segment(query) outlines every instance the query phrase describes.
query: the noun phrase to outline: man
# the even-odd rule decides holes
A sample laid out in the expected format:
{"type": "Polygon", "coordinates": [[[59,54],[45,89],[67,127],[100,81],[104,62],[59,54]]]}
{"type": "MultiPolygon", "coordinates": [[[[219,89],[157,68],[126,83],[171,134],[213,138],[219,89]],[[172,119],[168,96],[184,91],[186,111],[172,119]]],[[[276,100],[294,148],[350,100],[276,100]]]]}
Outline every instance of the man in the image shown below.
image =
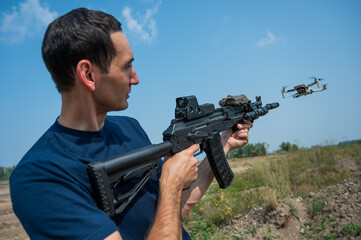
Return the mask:
{"type": "MultiPolygon", "coordinates": [[[[26,154],[13,172],[10,181],[11,196],[14,210],[31,239],[177,239],[189,239],[189,235],[182,227],[181,221],[195,204],[200,200],[214,178],[207,159],[197,166],[197,161],[193,155],[200,148],[195,145],[160,162],[161,166],[158,171],[144,186],[135,198],[123,212],[112,219],[97,207],[87,173],[87,164],[94,161],[107,159],[150,144],[148,137],[135,118],[107,116],[107,112],[127,109],[131,87],[138,84],[139,80],[132,64],[134,57],[128,41],[122,32],[120,23],[112,16],[102,12],[82,8],[76,9],[53,21],[49,26],[45,34],[42,46],[43,59],[61,95],[62,101],[61,113],[55,122],[26,154]]],[[[238,125],[238,131],[234,132],[230,129],[222,133],[222,143],[226,154],[232,149],[242,146],[248,142],[248,131],[252,126],[251,122],[238,125]]]]}

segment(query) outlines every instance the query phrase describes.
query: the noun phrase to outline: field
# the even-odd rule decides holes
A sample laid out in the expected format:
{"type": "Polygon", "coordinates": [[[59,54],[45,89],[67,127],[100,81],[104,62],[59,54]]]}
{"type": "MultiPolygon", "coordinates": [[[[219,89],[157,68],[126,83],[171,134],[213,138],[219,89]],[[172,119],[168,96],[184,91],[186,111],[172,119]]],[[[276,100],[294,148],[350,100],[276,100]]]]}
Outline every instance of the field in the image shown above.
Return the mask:
{"type": "Polygon", "coordinates": [[[15,215],[12,210],[12,208],[9,191],[8,184],[4,182],[5,183],[1,183],[0,188],[0,239],[5,240],[24,240],[29,239],[26,233],[15,215]]]}
{"type": "Polygon", "coordinates": [[[250,159],[235,159],[231,164],[236,176],[231,186],[225,190],[219,189],[216,184],[209,189],[206,195],[192,210],[184,225],[191,234],[192,239],[344,239],[361,239],[361,143],[355,143],[347,146],[326,146],[313,149],[300,150],[283,154],[273,155],[268,155],[255,161],[250,159]]]}
{"type": "MultiPolygon", "coordinates": [[[[235,178],[231,186],[224,190],[219,189],[216,182],[213,183],[206,195],[194,208],[184,224],[193,239],[361,239],[361,144],[353,144],[345,146],[327,146],[314,149],[299,150],[295,152],[251,158],[231,159],[231,166],[235,174],[235,178]]],[[[19,239],[29,239],[16,217],[12,211],[8,186],[2,182],[0,189],[0,239],[14,240],[19,239]]]]}

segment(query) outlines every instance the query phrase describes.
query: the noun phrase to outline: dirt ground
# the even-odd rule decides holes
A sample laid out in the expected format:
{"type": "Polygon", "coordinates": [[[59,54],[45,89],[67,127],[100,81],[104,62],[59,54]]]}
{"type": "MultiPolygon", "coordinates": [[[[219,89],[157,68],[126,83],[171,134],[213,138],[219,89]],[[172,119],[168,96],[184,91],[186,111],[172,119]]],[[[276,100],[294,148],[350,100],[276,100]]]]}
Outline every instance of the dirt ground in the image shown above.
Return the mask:
{"type": "MultiPolygon", "coordinates": [[[[229,233],[229,239],[250,239],[255,240],[268,239],[285,239],[289,240],[308,239],[346,239],[351,240],[356,239],[361,240],[361,174],[355,161],[351,159],[341,159],[340,167],[348,169],[355,177],[344,180],[342,183],[328,187],[316,193],[310,192],[308,197],[304,199],[300,197],[296,198],[287,198],[277,200],[275,209],[270,210],[263,207],[255,208],[240,214],[235,217],[221,226],[221,229],[229,233]]],[[[245,162],[252,163],[263,160],[261,157],[247,159],[245,162]]],[[[231,168],[239,171],[243,171],[247,168],[241,166],[245,163],[244,163],[240,166],[235,165],[231,168]]]]}
{"type": "MultiPolygon", "coordinates": [[[[229,234],[229,239],[339,239],[361,239],[359,234],[361,226],[361,174],[357,169],[354,163],[351,160],[346,166],[353,172],[356,177],[348,179],[341,183],[333,186],[330,186],[316,193],[311,192],[307,198],[290,198],[277,200],[276,207],[271,211],[267,210],[263,207],[255,208],[240,214],[222,226],[221,229],[226,230],[229,234]],[[317,214],[312,214],[309,210],[312,205],[319,206],[317,214]]],[[[29,238],[12,210],[8,186],[0,186],[0,240],[25,240],[29,238]]],[[[245,171],[246,167],[233,165],[232,168],[235,172],[245,171]]],[[[251,163],[263,160],[262,156],[257,158],[250,158],[243,162],[251,163]]]]}
{"type": "Polygon", "coordinates": [[[334,186],[330,186],[316,193],[311,192],[307,198],[289,198],[278,200],[275,210],[269,211],[262,207],[249,210],[240,214],[222,226],[221,229],[226,230],[229,234],[229,239],[296,239],[361,239],[360,231],[361,229],[361,175],[357,176],[359,177],[347,179],[343,182],[334,186]],[[320,211],[313,215],[309,210],[318,206],[320,211]]]}
{"type": "Polygon", "coordinates": [[[13,212],[11,202],[9,190],[8,186],[0,186],[0,239],[3,240],[24,240],[29,239],[29,238],[19,221],[16,216],[13,212]]]}

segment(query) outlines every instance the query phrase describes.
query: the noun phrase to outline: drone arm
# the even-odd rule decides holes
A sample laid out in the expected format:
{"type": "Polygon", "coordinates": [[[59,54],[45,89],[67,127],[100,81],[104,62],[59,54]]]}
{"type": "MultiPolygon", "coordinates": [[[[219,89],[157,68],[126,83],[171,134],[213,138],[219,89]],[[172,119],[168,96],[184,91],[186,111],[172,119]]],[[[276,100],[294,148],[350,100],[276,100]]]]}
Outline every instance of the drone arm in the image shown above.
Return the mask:
{"type": "Polygon", "coordinates": [[[285,98],[285,95],[283,94],[290,92],[295,91],[295,89],[291,89],[287,90],[285,88],[281,91],[282,93],[283,98],[285,98]]]}
{"type": "Polygon", "coordinates": [[[308,84],[309,87],[314,85],[318,82],[315,81],[315,82],[308,84]]]}
{"type": "Polygon", "coordinates": [[[320,92],[324,90],[323,88],[321,89],[311,89],[311,93],[314,92],[320,92]]]}
{"type": "Polygon", "coordinates": [[[295,89],[290,89],[288,90],[284,90],[285,93],[295,91],[295,89]]]}
{"type": "Polygon", "coordinates": [[[314,82],[308,85],[311,86],[317,84],[318,88],[320,88],[320,81],[324,79],[321,78],[313,77],[310,78],[314,79],[314,82]]]}

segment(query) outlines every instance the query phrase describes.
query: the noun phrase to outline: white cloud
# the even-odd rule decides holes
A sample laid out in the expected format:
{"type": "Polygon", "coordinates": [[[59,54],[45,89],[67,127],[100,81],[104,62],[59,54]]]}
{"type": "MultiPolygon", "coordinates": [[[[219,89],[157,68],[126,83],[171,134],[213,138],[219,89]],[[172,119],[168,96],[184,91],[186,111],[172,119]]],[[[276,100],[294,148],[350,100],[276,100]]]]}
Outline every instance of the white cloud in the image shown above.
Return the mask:
{"type": "Polygon", "coordinates": [[[138,41],[145,42],[149,43],[155,40],[157,35],[157,27],[156,22],[153,17],[153,15],[157,13],[159,6],[162,3],[159,1],[153,8],[147,9],[145,14],[144,16],[136,15],[139,17],[135,18],[132,14],[132,11],[130,7],[124,7],[123,11],[122,12],[122,16],[125,20],[125,24],[128,29],[130,34],[138,41]]]}
{"type": "Polygon", "coordinates": [[[277,36],[273,33],[269,31],[267,31],[267,37],[258,41],[257,44],[257,46],[261,47],[273,44],[280,43],[285,45],[286,43],[286,41],[281,38],[275,37],[277,36]]]}
{"type": "Polygon", "coordinates": [[[3,43],[8,44],[13,44],[18,43],[24,41],[26,37],[35,36],[33,35],[39,34],[42,28],[47,26],[50,22],[58,16],[58,12],[51,12],[48,7],[44,5],[42,6],[39,0],[27,0],[24,2],[20,2],[18,7],[12,6],[12,12],[2,12],[0,19],[0,39],[3,43]]]}

